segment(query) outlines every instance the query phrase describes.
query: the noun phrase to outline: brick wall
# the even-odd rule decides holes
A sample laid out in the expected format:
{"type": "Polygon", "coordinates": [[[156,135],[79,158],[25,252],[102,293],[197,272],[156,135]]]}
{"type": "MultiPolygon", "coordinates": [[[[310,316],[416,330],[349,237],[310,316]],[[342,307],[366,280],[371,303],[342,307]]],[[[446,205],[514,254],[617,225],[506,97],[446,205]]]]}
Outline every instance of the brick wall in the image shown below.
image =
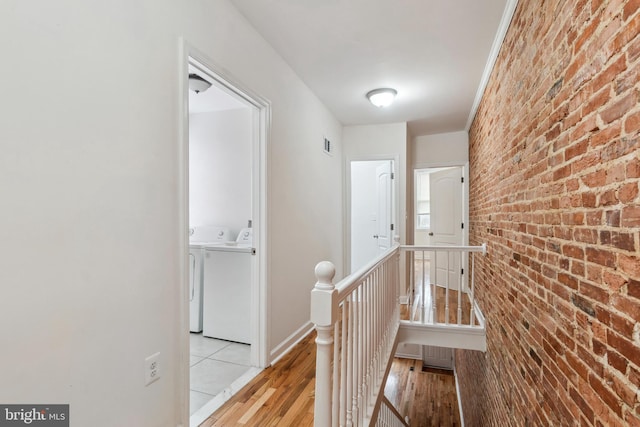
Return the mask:
{"type": "Polygon", "coordinates": [[[470,243],[488,242],[489,253],[478,265],[476,283],[478,299],[487,320],[488,352],[458,351],[455,359],[461,385],[463,411],[467,426],[583,425],[588,426],[640,426],[640,199],[639,195],[640,167],[640,0],[520,0],[470,133],[470,243]]]}

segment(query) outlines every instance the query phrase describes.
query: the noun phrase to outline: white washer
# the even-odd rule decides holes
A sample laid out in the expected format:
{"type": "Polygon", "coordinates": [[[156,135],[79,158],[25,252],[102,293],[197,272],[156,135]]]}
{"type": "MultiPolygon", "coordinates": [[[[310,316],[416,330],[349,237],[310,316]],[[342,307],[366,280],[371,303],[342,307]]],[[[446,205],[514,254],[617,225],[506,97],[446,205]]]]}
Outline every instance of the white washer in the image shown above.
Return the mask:
{"type": "Polygon", "coordinates": [[[203,317],[203,335],[210,337],[243,343],[251,344],[251,314],[250,309],[251,305],[252,257],[254,250],[251,245],[252,229],[243,229],[239,234],[236,242],[230,242],[226,244],[204,245],[204,294],[203,317]]]}
{"type": "Polygon", "coordinates": [[[203,329],[203,281],[204,269],[203,265],[204,251],[204,245],[209,243],[216,242],[220,243],[228,240],[230,231],[227,227],[205,226],[195,227],[190,229],[189,268],[189,278],[188,289],[190,305],[190,332],[201,332],[203,329]]]}

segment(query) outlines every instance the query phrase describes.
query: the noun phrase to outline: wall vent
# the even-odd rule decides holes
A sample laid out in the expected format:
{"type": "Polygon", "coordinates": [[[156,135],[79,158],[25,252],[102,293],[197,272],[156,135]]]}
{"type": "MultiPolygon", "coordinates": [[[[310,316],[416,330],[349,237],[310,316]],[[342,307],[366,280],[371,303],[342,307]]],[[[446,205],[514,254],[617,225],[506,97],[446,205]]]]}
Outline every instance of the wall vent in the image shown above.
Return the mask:
{"type": "Polygon", "coordinates": [[[329,139],[325,137],[324,138],[324,144],[323,151],[327,154],[331,156],[333,155],[333,145],[329,139]]]}

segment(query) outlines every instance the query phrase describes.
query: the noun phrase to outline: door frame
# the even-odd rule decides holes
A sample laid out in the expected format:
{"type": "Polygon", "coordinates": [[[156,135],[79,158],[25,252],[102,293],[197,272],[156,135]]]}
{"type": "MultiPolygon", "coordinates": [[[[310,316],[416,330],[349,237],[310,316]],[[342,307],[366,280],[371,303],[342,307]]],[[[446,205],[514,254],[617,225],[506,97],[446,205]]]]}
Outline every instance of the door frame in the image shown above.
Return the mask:
{"type": "Polygon", "coordinates": [[[252,223],[256,254],[253,267],[251,306],[251,335],[252,339],[251,358],[252,365],[262,368],[268,366],[268,302],[269,298],[268,275],[267,230],[268,172],[267,168],[269,139],[271,122],[271,102],[252,91],[232,77],[184,38],[180,38],[179,48],[178,93],[179,97],[178,120],[179,131],[177,157],[178,161],[177,172],[178,208],[177,212],[179,252],[180,256],[177,261],[180,280],[177,287],[177,311],[180,317],[177,340],[179,359],[178,377],[177,381],[179,404],[179,413],[184,425],[189,425],[189,355],[190,351],[189,324],[188,270],[189,248],[189,109],[188,66],[192,65],[257,109],[254,126],[255,131],[252,150],[253,163],[252,172],[252,223]]]}
{"type": "Polygon", "coordinates": [[[399,235],[400,231],[398,221],[400,217],[398,199],[400,192],[398,175],[399,156],[390,154],[388,155],[378,155],[358,156],[345,158],[344,163],[344,192],[343,207],[344,205],[343,222],[344,237],[343,245],[344,249],[343,258],[344,272],[351,272],[351,188],[351,163],[365,161],[391,161],[393,174],[396,174],[392,187],[392,222],[394,225],[394,236],[399,235]]]}
{"type": "Polygon", "coordinates": [[[464,180],[463,186],[462,203],[462,216],[465,226],[463,230],[463,245],[469,245],[469,169],[469,161],[451,161],[449,162],[424,162],[413,165],[413,181],[412,185],[413,189],[412,195],[413,201],[413,208],[410,214],[413,226],[414,238],[415,234],[417,189],[416,181],[417,171],[424,169],[432,169],[446,167],[462,167],[464,180]]]}
{"type": "MultiPolygon", "coordinates": [[[[462,194],[462,218],[464,225],[462,232],[462,245],[469,246],[469,161],[452,161],[448,162],[426,162],[413,165],[412,199],[412,209],[409,220],[413,222],[413,240],[415,243],[416,227],[417,187],[417,172],[424,169],[433,169],[451,167],[458,167],[462,168],[462,173],[464,180],[462,194]]],[[[469,277],[466,273],[464,277],[463,289],[468,289],[468,283],[469,277]]],[[[463,255],[463,264],[468,265],[468,254],[463,255]]]]}

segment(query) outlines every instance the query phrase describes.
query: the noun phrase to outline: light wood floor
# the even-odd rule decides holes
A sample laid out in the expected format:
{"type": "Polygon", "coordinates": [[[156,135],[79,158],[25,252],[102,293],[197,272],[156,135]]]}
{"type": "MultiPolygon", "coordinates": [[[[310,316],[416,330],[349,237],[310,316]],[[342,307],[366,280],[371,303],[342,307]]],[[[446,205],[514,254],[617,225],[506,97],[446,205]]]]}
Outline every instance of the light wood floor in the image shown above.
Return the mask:
{"type": "MultiPolygon", "coordinates": [[[[411,299],[412,304],[409,306],[405,305],[401,306],[401,320],[408,320],[411,318],[415,321],[421,322],[425,319],[439,323],[444,323],[447,318],[449,323],[458,324],[458,298],[460,298],[461,311],[460,316],[462,325],[470,325],[471,304],[468,294],[464,292],[460,293],[456,290],[448,290],[439,284],[435,287],[430,284],[429,271],[429,260],[424,263],[420,262],[416,262],[414,267],[415,287],[414,293],[411,299]],[[429,284],[425,287],[421,286],[423,282],[429,284]],[[448,317],[447,315],[447,299],[448,301],[448,317]],[[423,264],[425,270],[423,273],[423,264]]],[[[479,325],[478,321],[474,317],[474,325],[479,325]]]]}
{"type": "MultiPolygon", "coordinates": [[[[308,336],[272,367],[267,368],[203,423],[200,427],[223,426],[290,426],[301,427],[313,425],[313,415],[315,376],[315,332],[308,336]]],[[[395,358],[385,389],[385,395],[403,415],[409,415],[412,426],[460,426],[454,378],[452,374],[433,372],[422,372],[422,361],[395,358]]]]}
{"type": "Polygon", "coordinates": [[[262,372],[204,422],[200,427],[222,426],[226,427],[233,426],[312,426],[315,382],[315,366],[316,360],[315,333],[311,333],[278,362],[262,372]]]}
{"type": "Polygon", "coordinates": [[[461,426],[455,384],[455,378],[452,371],[448,371],[426,368],[422,370],[422,361],[418,360],[395,358],[385,386],[385,395],[389,400],[403,416],[409,416],[410,427],[457,427],[461,426]]]}
{"type": "MultiPolygon", "coordinates": [[[[422,287],[416,289],[411,306],[405,305],[401,306],[401,320],[409,320],[411,315],[413,320],[421,322],[424,319],[431,319],[435,318],[437,323],[445,323],[447,294],[446,289],[440,286],[435,287],[435,298],[432,286],[429,285],[424,302],[421,297],[421,291],[422,287]],[[433,301],[434,298],[436,301],[434,312],[433,301]]],[[[458,308],[458,291],[454,290],[448,290],[448,297],[449,302],[448,321],[451,324],[457,324],[458,308]]],[[[461,325],[470,325],[471,304],[467,294],[462,292],[460,296],[461,308],[461,325]]],[[[474,325],[479,325],[478,321],[474,317],[474,325]]]]}

